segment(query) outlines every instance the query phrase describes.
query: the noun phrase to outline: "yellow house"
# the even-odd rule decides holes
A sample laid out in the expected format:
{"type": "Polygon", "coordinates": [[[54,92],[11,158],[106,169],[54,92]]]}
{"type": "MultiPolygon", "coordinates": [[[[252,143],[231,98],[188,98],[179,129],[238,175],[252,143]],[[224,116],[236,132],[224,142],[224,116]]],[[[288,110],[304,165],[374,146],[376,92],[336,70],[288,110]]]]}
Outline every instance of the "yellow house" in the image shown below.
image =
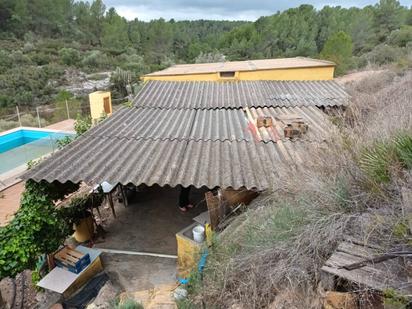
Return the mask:
{"type": "Polygon", "coordinates": [[[96,123],[100,119],[106,116],[111,116],[112,112],[112,110],[111,93],[107,91],[97,91],[89,94],[90,109],[91,113],[92,123],[96,123]]]}
{"type": "Polygon", "coordinates": [[[334,76],[335,63],[329,61],[300,57],[294,58],[286,58],[253,60],[215,63],[189,64],[174,65],[164,70],[155,72],[142,76],[143,81],[153,80],[172,81],[220,81],[243,80],[331,80],[334,76]]]}

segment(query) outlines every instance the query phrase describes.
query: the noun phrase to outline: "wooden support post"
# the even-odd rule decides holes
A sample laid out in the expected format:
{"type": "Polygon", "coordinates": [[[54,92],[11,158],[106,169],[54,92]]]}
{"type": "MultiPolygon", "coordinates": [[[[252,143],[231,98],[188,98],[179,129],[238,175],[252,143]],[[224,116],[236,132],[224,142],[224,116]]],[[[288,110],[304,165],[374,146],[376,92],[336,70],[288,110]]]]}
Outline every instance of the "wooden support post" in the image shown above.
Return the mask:
{"type": "Polygon", "coordinates": [[[20,114],[18,105],[16,105],[16,110],[19,124],[20,128],[22,126],[20,114]]]}
{"type": "Polygon", "coordinates": [[[124,186],[120,184],[120,188],[123,200],[123,203],[126,208],[128,205],[127,197],[126,193],[124,189],[124,186]]]}
{"type": "Polygon", "coordinates": [[[47,253],[46,258],[48,269],[50,272],[53,268],[54,270],[55,265],[54,258],[54,254],[48,254],[47,253]]]}
{"type": "Polygon", "coordinates": [[[36,107],[36,111],[38,123],[39,128],[41,128],[41,122],[39,112],[39,107],[36,107]]]}
{"type": "Polygon", "coordinates": [[[114,217],[116,218],[116,214],[115,212],[113,199],[112,192],[110,192],[107,197],[108,197],[109,204],[110,206],[114,217]]]}
{"type": "Polygon", "coordinates": [[[220,214],[219,208],[220,202],[218,197],[214,196],[212,192],[211,193],[210,191],[205,193],[205,198],[210,218],[211,226],[212,230],[216,229],[219,223],[219,212],[220,214]]]}
{"type": "Polygon", "coordinates": [[[225,218],[226,213],[227,211],[226,207],[226,203],[222,200],[222,190],[220,189],[218,190],[218,194],[216,197],[218,202],[219,220],[219,224],[221,221],[222,223],[225,218]]]}
{"type": "Polygon", "coordinates": [[[65,100],[67,115],[67,119],[70,119],[70,115],[69,111],[68,102],[69,101],[65,100]]]}

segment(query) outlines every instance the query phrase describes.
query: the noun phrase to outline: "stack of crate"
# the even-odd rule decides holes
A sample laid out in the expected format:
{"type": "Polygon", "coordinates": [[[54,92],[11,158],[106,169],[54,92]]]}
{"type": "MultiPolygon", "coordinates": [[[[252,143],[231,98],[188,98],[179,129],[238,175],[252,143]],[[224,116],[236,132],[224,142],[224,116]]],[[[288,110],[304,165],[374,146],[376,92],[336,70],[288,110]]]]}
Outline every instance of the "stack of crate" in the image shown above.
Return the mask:
{"type": "Polygon", "coordinates": [[[57,266],[65,269],[76,274],[78,274],[90,264],[90,258],[89,253],[85,254],[75,250],[68,247],[64,247],[58,251],[54,255],[54,259],[57,266]]]}

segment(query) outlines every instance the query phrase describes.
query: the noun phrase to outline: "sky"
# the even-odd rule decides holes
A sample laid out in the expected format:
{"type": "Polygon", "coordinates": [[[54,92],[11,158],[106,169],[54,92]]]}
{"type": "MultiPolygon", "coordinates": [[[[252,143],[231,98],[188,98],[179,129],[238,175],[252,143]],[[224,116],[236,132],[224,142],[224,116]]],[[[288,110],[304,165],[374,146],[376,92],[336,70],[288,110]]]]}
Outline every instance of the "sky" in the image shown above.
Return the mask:
{"type": "MultiPolygon", "coordinates": [[[[117,12],[121,15],[130,20],[137,18],[140,20],[148,21],[162,17],[167,20],[173,18],[176,20],[190,20],[203,19],[226,20],[246,20],[253,21],[262,16],[272,15],[278,11],[282,11],[286,9],[304,4],[308,2],[317,8],[321,8],[326,5],[347,7],[356,6],[361,7],[371,4],[375,4],[377,0],[314,0],[310,1],[292,0],[103,0],[107,7],[115,7],[117,12]]],[[[410,5],[410,0],[400,0],[402,5],[410,5]]]]}

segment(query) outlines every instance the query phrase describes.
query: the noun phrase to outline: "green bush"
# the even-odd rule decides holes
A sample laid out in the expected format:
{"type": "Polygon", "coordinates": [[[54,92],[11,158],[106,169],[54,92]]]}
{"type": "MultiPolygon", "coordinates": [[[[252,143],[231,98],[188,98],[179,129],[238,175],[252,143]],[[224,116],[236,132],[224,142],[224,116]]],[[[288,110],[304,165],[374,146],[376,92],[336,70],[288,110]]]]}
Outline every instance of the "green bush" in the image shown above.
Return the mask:
{"type": "Polygon", "coordinates": [[[6,71],[7,70],[12,67],[12,60],[9,53],[7,51],[3,50],[0,49],[0,73],[2,73],[6,71]]]}
{"type": "Polygon", "coordinates": [[[69,144],[73,141],[73,137],[69,136],[66,136],[62,138],[57,140],[56,143],[57,143],[57,147],[60,149],[64,148],[65,146],[69,144]]]}
{"type": "Polygon", "coordinates": [[[74,128],[77,134],[77,136],[79,136],[83,134],[88,130],[90,129],[92,124],[91,121],[91,117],[89,116],[84,117],[80,115],[78,115],[75,123],[74,128]]]}
{"type": "Polygon", "coordinates": [[[82,59],[81,64],[86,67],[93,68],[106,68],[109,62],[107,55],[97,50],[93,50],[89,52],[88,52],[84,58],[82,59]]]}
{"type": "Polygon", "coordinates": [[[404,167],[408,169],[412,169],[412,136],[407,134],[408,133],[399,133],[401,134],[397,135],[394,141],[395,152],[396,152],[398,158],[404,167]]]}
{"type": "Polygon", "coordinates": [[[80,53],[78,50],[71,48],[63,48],[59,50],[59,56],[62,63],[70,66],[74,65],[78,65],[80,61],[81,57],[80,53]]]}
{"type": "Polygon", "coordinates": [[[401,28],[392,32],[391,33],[388,39],[389,42],[393,45],[395,45],[401,47],[406,47],[406,45],[410,42],[412,42],[412,26],[408,25],[403,25],[401,28]]]}
{"type": "Polygon", "coordinates": [[[50,63],[51,61],[52,63],[52,58],[50,54],[46,52],[42,51],[35,51],[28,54],[29,58],[30,56],[31,61],[38,65],[45,65],[50,63]]]}
{"type": "Polygon", "coordinates": [[[367,62],[372,63],[378,65],[382,65],[387,64],[398,61],[402,56],[403,52],[401,48],[397,47],[394,47],[386,44],[382,44],[377,46],[373,49],[373,50],[363,56],[366,60],[367,62]]]}
{"type": "Polygon", "coordinates": [[[400,166],[408,169],[412,168],[412,136],[406,133],[401,133],[389,140],[376,142],[370,147],[363,150],[359,162],[361,168],[372,181],[378,183],[388,183],[391,179],[391,170],[393,170],[400,166]]]}
{"type": "Polygon", "coordinates": [[[56,185],[44,183],[38,183],[30,180],[25,183],[25,190],[22,195],[21,206],[14,218],[7,226],[0,228],[0,270],[0,279],[9,276],[13,276],[26,269],[34,268],[38,256],[44,253],[50,253],[56,250],[71,230],[71,228],[63,216],[55,207],[53,201],[62,197],[65,193],[73,191],[79,187],[72,184],[56,186],[56,185]]]}
{"type": "Polygon", "coordinates": [[[28,56],[24,54],[19,50],[18,50],[11,53],[10,56],[14,66],[21,65],[26,65],[31,64],[31,60],[28,56]]]}
{"type": "Polygon", "coordinates": [[[39,66],[18,66],[5,72],[4,74],[0,74],[0,89],[1,93],[0,98],[0,103],[2,106],[19,105],[33,105],[33,103],[43,103],[51,100],[56,91],[56,89],[50,81],[60,78],[64,71],[61,66],[54,64],[39,66]]]}
{"type": "Polygon", "coordinates": [[[377,183],[386,183],[390,181],[390,166],[394,159],[393,152],[391,146],[386,142],[377,142],[371,147],[364,150],[359,161],[360,165],[363,170],[371,180],[377,183]]]}

